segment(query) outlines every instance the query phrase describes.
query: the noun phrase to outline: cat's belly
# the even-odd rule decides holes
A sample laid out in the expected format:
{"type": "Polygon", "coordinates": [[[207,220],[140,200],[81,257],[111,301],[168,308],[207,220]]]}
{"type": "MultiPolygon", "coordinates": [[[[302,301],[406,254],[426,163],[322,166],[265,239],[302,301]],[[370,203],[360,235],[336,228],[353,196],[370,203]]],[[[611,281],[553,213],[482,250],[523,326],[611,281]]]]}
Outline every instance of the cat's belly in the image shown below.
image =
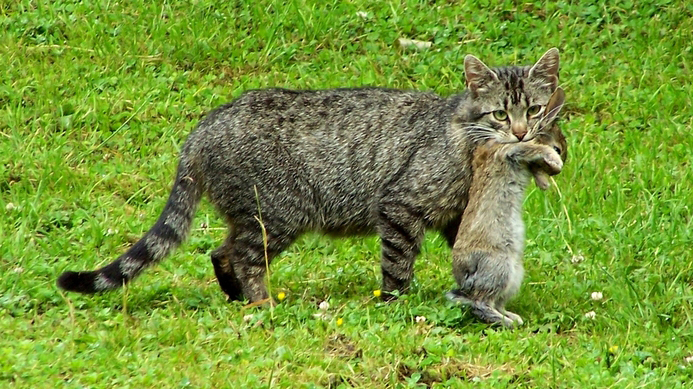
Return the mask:
{"type": "Polygon", "coordinates": [[[375,234],[376,230],[373,226],[369,225],[358,225],[354,223],[353,224],[333,227],[329,227],[325,226],[320,229],[320,232],[333,237],[361,236],[371,235],[375,234]]]}

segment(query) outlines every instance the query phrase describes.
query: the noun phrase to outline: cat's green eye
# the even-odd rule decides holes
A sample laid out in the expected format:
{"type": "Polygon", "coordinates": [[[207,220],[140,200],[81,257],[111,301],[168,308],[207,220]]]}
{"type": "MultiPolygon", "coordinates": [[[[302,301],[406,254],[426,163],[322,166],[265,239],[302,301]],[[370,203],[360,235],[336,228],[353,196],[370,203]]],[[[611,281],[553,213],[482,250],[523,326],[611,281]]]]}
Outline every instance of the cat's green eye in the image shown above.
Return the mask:
{"type": "Polygon", "coordinates": [[[539,105],[534,105],[530,107],[529,107],[527,111],[527,115],[531,117],[535,116],[536,115],[540,112],[542,107],[539,105]]]}
{"type": "Polygon", "coordinates": [[[493,115],[496,120],[503,121],[507,119],[508,117],[508,115],[506,111],[502,110],[495,110],[497,111],[493,111],[493,115]]]}

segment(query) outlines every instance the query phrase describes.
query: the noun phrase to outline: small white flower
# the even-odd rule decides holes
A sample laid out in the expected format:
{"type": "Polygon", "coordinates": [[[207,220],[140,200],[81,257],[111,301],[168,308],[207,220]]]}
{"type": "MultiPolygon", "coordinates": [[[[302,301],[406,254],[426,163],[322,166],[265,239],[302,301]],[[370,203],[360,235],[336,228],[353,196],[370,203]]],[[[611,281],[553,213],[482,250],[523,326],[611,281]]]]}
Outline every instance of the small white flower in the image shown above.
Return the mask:
{"type": "Polygon", "coordinates": [[[571,262],[574,264],[577,264],[584,261],[584,257],[581,255],[575,255],[571,258],[571,262]]]}
{"type": "Polygon", "coordinates": [[[24,269],[21,267],[15,267],[13,270],[14,273],[20,273],[24,272],[24,269]]]}
{"type": "Polygon", "coordinates": [[[686,363],[691,364],[689,363],[693,363],[693,355],[691,356],[689,356],[684,359],[686,363]]]}
{"type": "Polygon", "coordinates": [[[328,310],[330,305],[329,304],[327,301],[322,301],[319,305],[319,309],[323,311],[324,311],[328,310]]]}
{"type": "Polygon", "coordinates": [[[584,316],[589,319],[595,319],[596,315],[597,314],[593,311],[592,311],[585,313],[585,315],[584,316]]]}
{"type": "Polygon", "coordinates": [[[368,13],[363,11],[359,11],[355,13],[357,16],[363,19],[367,19],[368,17],[368,13]]]}
{"type": "Polygon", "coordinates": [[[419,50],[423,50],[428,49],[432,46],[432,42],[428,41],[423,41],[412,39],[403,38],[399,38],[397,42],[403,48],[413,48],[419,50]]]}
{"type": "Polygon", "coordinates": [[[417,316],[416,315],[415,320],[418,323],[422,323],[426,321],[426,317],[424,316],[417,316]]]}
{"type": "Polygon", "coordinates": [[[252,320],[253,316],[252,314],[248,314],[243,316],[243,321],[246,322],[250,322],[248,321],[252,320]]]}
{"type": "Polygon", "coordinates": [[[591,299],[595,301],[597,301],[602,300],[603,296],[602,292],[592,292],[591,295],[591,299]]]}
{"type": "Polygon", "coordinates": [[[332,317],[331,315],[325,312],[320,312],[313,314],[313,316],[314,318],[319,319],[327,321],[331,319],[332,317]]]}
{"type": "Polygon", "coordinates": [[[7,202],[5,209],[6,207],[6,211],[11,211],[15,209],[16,209],[16,207],[13,203],[9,202],[8,204],[7,202]]]}
{"type": "Polygon", "coordinates": [[[106,236],[110,236],[114,234],[114,230],[109,228],[106,232],[106,236]]]}

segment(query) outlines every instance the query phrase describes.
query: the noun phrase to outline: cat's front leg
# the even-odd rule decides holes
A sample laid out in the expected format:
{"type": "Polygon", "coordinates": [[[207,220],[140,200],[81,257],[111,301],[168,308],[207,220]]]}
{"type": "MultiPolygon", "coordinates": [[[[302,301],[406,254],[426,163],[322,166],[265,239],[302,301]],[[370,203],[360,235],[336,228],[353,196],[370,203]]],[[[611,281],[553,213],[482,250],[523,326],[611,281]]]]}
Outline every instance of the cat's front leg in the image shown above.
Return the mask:
{"type": "Polygon", "coordinates": [[[383,279],[382,284],[382,298],[387,301],[397,298],[394,292],[404,293],[408,291],[413,275],[413,266],[420,249],[424,234],[423,221],[421,216],[412,208],[402,204],[388,203],[380,205],[378,216],[378,230],[381,240],[381,246],[382,254],[381,267],[383,279]]]}

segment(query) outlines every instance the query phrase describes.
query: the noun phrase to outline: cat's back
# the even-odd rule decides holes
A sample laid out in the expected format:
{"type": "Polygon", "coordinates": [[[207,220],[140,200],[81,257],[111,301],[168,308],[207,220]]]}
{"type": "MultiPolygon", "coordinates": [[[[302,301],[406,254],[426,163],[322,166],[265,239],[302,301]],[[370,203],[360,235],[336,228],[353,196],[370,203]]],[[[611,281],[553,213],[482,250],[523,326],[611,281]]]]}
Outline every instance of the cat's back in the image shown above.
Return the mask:
{"type": "Polygon", "coordinates": [[[245,92],[235,100],[212,111],[203,119],[201,127],[214,127],[210,130],[218,130],[221,126],[227,130],[257,131],[278,130],[310,130],[319,127],[328,128],[330,124],[348,124],[352,128],[378,119],[385,124],[394,122],[399,118],[415,112],[422,114],[444,103],[445,99],[433,93],[394,89],[365,87],[367,88],[345,88],[318,90],[294,90],[277,88],[250,90],[245,92]]]}
{"type": "MultiPolygon", "coordinates": [[[[306,177],[313,176],[334,180],[336,184],[344,179],[334,169],[339,168],[363,175],[365,180],[379,182],[382,175],[391,174],[415,151],[434,143],[443,144],[446,130],[459,100],[454,98],[446,98],[427,92],[368,87],[315,90],[263,89],[247,91],[233,101],[209,113],[200,123],[196,131],[190,135],[188,143],[194,144],[204,160],[223,155],[225,165],[238,164],[252,165],[254,169],[260,169],[263,164],[303,170],[306,177]],[[377,171],[380,177],[369,177],[377,171]]],[[[217,161],[205,161],[209,165],[217,161]]]]}

